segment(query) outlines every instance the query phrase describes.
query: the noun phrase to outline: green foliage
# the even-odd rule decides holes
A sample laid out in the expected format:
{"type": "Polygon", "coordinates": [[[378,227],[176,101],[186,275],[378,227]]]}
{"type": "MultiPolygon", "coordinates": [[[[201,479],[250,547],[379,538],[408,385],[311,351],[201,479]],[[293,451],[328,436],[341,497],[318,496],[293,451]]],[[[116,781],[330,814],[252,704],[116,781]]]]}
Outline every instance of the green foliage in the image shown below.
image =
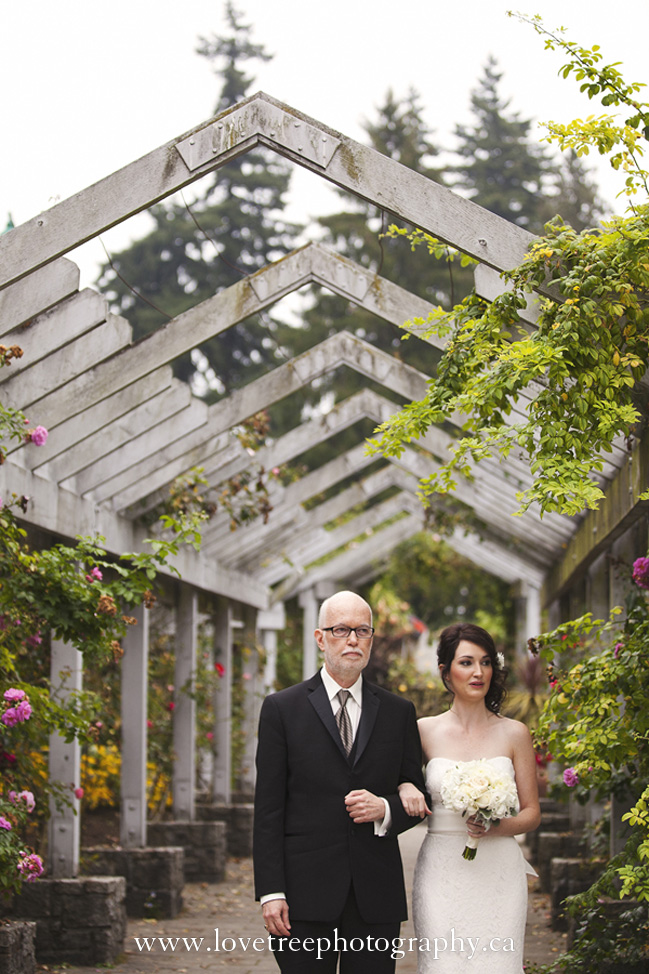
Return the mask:
{"type": "MultiPolygon", "coordinates": [[[[649,263],[646,258],[646,242],[649,231],[649,209],[645,209],[636,216],[610,221],[603,229],[579,233],[559,223],[548,227],[545,237],[536,240],[523,264],[505,276],[512,289],[488,304],[472,295],[449,313],[438,309],[429,316],[431,331],[447,339],[444,355],[424,399],[410,403],[379,428],[380,437],[373,440],[373,450],[398,457],[407,443],[424,434],[431,424],[441,424],[458,412],[467,417],[450,461],[421,485],[424,493],[453,490],[457,474],[471,477],[474,463],[491,456],[507,457],[521,448],[529,459],[533,485],[518,495],[521,512],[537,501],[542,512],[578,513],[585,507],[597,507],[603,493],[594,475],[604,467],[599,455],[610,451],[615,437],[632,435],[641,416],[635,395],[635,385],[648,367],[647,329],[649,324],[649,263]],[[562,300],[543,300],[536,328],[530,336],[517,330],[518,312],[524,307],[527,293],[552,284],[562,300]]],[[[420,331],[420,322],[407,323],[420,331]]]]}
{"type": "Polygon", "coordinates": [[[580,91],[590,99],[599,99],[603,107],[621,108],[623,117],[608,114],[597,117],[589,116],[584,120],[577,119],[565,125],[552,122],[546,123],[549,135],[546,141],[558,144],[561,149],[571,149],[579,156],[587,155],[592,147],[608,158],[613,169],[623,171],[626,175],[623,193],[631,197],[643,189],[645,196],[649,191],[647,172],[641,168],[640,160],[644,152],[643,142],[649,141],[649,104],[637,101],[636,95],[646,86],[640,83],[627,83],[618,69],[620,62],[608,65],[601,63],[603,59],[598,44],[589,49],[568,40],[563,28],[553,32],[546,28],[540,16],[528,17],[517,14],[518,19],[532,26],[545,40],[545,49],[559,50],[569,57],[559,72],[564,79],[572,76],[580,83],[580,91]]]}
{"type": "MultiPolygon", "coordinates": [[[[6,825],[0,825],[0,889],[13,889],[23,871],[35,863],[23,850],[25,822],[23,806],[12,809],[11,791],[35,790],[37,810],[33,818],[42,824],[48,815],[48,797],[60,804],[70,801],[70,792],[79,788],[79,782],[48,782],[45,770],[49,734],[58,733],[68,742],[74,739],[88,743],[96,739],[101,696],[91,691],[69,692],[67,669],[50,676],[50,642],[52,638],[66,642],[81,652],[88,672],[94,672],[106,665],[115,665],[122,653],[120,642],[128,627],[137,621],[126,612],[141,602],[148,607],[156,600],[151,589],[160,569],[174,570],[171,560],[182,544],[200,545],[200,526],[204,514],[190,505],[175,515],[164,514],[155,533],[148,541],[149,550],[109,557],[100,538],[78,537],[74,546],[58,543],[46,548],[33,548],[18,515],[28,511],[29,498],[13,496],[0,499],[0,694],[21,692],[29,702],[30,714],[17,721],[5,711],[0,722],[0,811],[6,825]]],[[[24,415],[18,410],[3,408],[0,414],[0,443],[7,438],[32,438],[24,415]]],[[[17,346],[0,354],[0,368],[23,353],[17,346]]],[[[25,874],[26,879],[36,878],[40,865],[25,874]]]]}
{"type": "Polygon", "coordinates": [[[450,549],[443,539],[427,532],[420,532],[396,547],[391,554],[381,578],[381,585],[410,606],[410,611],[425,623],[432,633],[463,617],[484,626],[488,621],[490,630],[498,640],[509,640],[512,624],[512,605],[507,584],[485,572],[450,549]]]}
{"type": "Polygon", "coordinates": [[[649,747],[649,717],[646,707],[649,679],[647,656],[649,648],[649,608],[644,593],[634,592],[628,597],[626,619],[618,607],[607,621],[593,619],[590,613],[536,639],[534,648],[548,664],[551,693],[537,729],[537,744],[548,750],[559,764],[568,767],[562,788],[584,802],[591,796],[606,800],[612,793],[633,806],[614,827],[627,823],[627,838],[623,851],[604,865],[600,878],[587,892],[568,899],[567,910],[578,919],[576,946],[558,962],[558,968],[576,974],[589,971],[594,959],[636,960],[645,954],[647,925],[645,912],[635,910],[633,903],[607,909],[605,901],[627,899],[649,902],[649,747]]]}
{"type": "MultiPolygon", "coordinates": [[[[646,203],[637,205],[628,216],[611,219],[601,228],[578,232],[559,220],[546,226],[545,235],[536,240],[520,266],[503,275],[510,290],[489,304],[471,295],[447,313],[440,306],[428,317],[431,332],[446,340],[445,351],[425,398],[408,404],[379,430],[371,448],[398,457],[407,443],[423,435],[431,424],[442,424],[460,413],[466,418],[448,461],[437,473],[422,482],[422,494],[455,489],[457,475],[471,477],[478,462],[489,457],[507,459],[513,452],[527,456],[533,478],[530,488],[519,493],[520,513],[536,502],[540,510],[574,514],[598,506],[603,494],[596,477],[615,438],[636,436],[642,416],[636,385],[648,367],[649,267],[647,256],[649,209],[646,203]],[[529,296],[537,291],[543,294],[535,329],[522,328],[519,319],[529,296]]],[[[590,54],[592,65],[579,66],[587,54],[552,35],[551,41],[571,51],[571,71],[597,71],[599,92],[609,103],[633,111],[631,129],[638,132],[646,109],[632,98],[639,85],[623,85],[615,66],[594,68],[600,57],[596,50],[590,54]]],[[[646,182],[637,164],[638,144],[624,164],[635,171],[635,190],[646,182]]],[[[608,152],[600,129],[590,133],[591,143],[608,152]]],[[[423,322],[408,322],[420,334],[423,322]]]]}
{"type": "Polygon", "coordinates": [[[428,671],[424,672],[420,671],[410,659],[394,655],[387,673],[386,685],[396,694],[405,697],[414,704],[418,718],[438,714],[448,709],[450,700],[448,692],[442,682],[440,677],[428,671]]]}

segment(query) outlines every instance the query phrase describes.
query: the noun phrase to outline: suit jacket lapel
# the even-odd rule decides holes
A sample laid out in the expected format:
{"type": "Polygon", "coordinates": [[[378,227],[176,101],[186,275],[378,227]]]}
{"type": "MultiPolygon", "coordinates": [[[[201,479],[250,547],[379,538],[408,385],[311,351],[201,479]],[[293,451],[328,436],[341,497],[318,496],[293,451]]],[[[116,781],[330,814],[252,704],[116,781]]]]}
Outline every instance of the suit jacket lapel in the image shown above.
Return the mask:
{"type": "Polygon", "coordinates": [[[372,731],[374,727],[380,704],[376,695],[364,680],[363,682],[363,703],[360,721],[356,737],[356,742],[354,760],[354,765],[358,762],[364,751],[366,746],[370,739],[372,731]]]}
{"type": "Polygon", "coordinates": [[[325,688],[319,673],[309,682],[309,700],[339,749],[345,761],[347,761],[347,756],[344,749],[333,713],[332,707],[325,688]]]}

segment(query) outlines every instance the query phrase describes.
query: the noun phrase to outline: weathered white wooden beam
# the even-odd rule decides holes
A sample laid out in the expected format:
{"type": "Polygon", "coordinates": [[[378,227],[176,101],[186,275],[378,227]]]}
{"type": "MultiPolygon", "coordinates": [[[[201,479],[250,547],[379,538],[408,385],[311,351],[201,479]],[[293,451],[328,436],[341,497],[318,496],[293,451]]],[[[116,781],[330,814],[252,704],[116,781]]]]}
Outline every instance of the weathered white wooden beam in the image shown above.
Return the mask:
{"type": "Polygon", "coordinates": [[[522,579],[538,588],[542,583],[544,576],[544,572],[533,566],[518,554],[505,546],[498,545],[493,542],[485,540],[474,534],[465,534],[462,529],[456,529],[451,539],[445,539],[453,549],[479,567],[483,567],[491,573],[511,583],[522,579]]]}
{"type": "MultiPolygon", "coordinates": [[[[13,492],[29,498],[29,504],[23,520],[57,536],[72,539],[78,535],[104,536],[106,550],[115,555],[144,549],[144,542],[150,533],[108,509],[97,505],[15,464],[9,458],[0,468],[0,497],[9,498],[13,492]]],[[[269,590],[252,577],[227,568],[214,558],[206,559],[192,549],[185,546],[170,562],[186,582],[203,591],[246,602],[256,608],[267,608],[269,603],[269,590]]],[[[177,577],[170,567],[162,571],[163,575],[177,577]]]]}
{"type": "Polygon", "coordinates": [[[111,488],[105,485],[110,483],[117,471],[123,474],[139,463],[142,456],[152,454],[169,444],[195,433],[204,426],[208,418],[208,408],[204,402],[191,396],[188,403],[170,416],[161,419],[153,429],[147,426],[143,432],[126,439],[124,443],[109,453],[101,456],[97,461],[87,466],[74,476],[63,479],[62,484],[75,490],[79,495],[92,494],[94,501],[101,502],[112,494],[111,488]]]}
{"type": "Polygon", "coordinates": [[[149,400],[159,396],[165,389],[171,389],[176,381],[170,367],[164,366],[84,411],[82,421],[76,414],[58,425],[50,434],[46,443],[37,449],[26,445],[12,453],[12,460],[29,469],[36,471],[54,459],[58,458],[85,440],[101,439],[103,429],[121,418],[128,422],[128,414],[149,400]]]}
{"type": "Polygon", "coordinates": [[[282,596],[284,600],[294,596],[316,584],[326,581],[332,581],[339,585],[347,583],[353,588],[355,572],[376,560],[382,558],[400,543],[421,530],[421,517],[410,515],[397,521],[363,541],[353,548],[333,557],[324,564],[296,574],[295,581],[284,589],[282,596]]]}
{"type": "Polygon", "coordinates": [[[79,268],[70,260],[61,259],[51,263],[0,292],[0,337],[6,345],[14,343],[5,340],[5,336],[21,325],[27,323],[34,317],[78,291],[80,276],[79,268]]]}
{"type": "MultiPolygon", "coordinates": [[[[3,337],[3,344],[8,346],[16,344],[23,348],[23,358],[13,361],[10,369],[0,371],[1,381],[6,384],[6,380],[20,374],[26,383],[32,383],[31,369],[38,362],[72,342],[81,335],[87,333],[106,320],[108,312],[106,299],[93,290],[88,288],[62,300],[27,323],[13,329],[3,337]]],[[[26,391],[25,401],[30,401],[29,396],[34,394],[26,391]]],[[[0,292],[1,301],[4,292],[0,292]]],[[[33,384],[38,386],[37,379],[33,384]]],[[[99,341],[96,334],[95,341],[99,341]]]]}
{"type": "Polygon", "coordinates": [[[155,455],[149,457],[143,462],[119,475],[106,484],[104,488],[111,491],[111,504],[114,510],[121,512],[128,508],[136,517],[141,502],[142,514],[155,507],[161,497],[168,497],[170,484],[178,477],[186,473],[195,467],[200,467],[214,456],[223,457],[224,463],[236,454],[238,445],[228,434],[219,434],[205,441],[196,432],[186,437],[182,444],[173,443],[160,452],[168,459],[164,466],[160,466],[160,457],[155,455]],[[149,500],[150,496],[158,499],[152,504],[149,500]],[[187,453],[187,446],[192,447],[187,453]]]}
{"type": "Polygon", "coordinates": [[[104,324],[81,336],[64,348],[51,354],[47,358],[37,362],[26,370],[26,374],[15,374],[6,379],[2,386],[2,399],[5,406],[29,410],[43,416],[43,426],[47,422],[48,428],[54,426],[72,412],[78,414],[79,410],[71,399],[68,404],[68,410],[54,415],[46,404],[47,398],[53,399],[57,396],[64,399],[73,393],[73,388],[80,379],[92,373],[102,361],[115,361],[117,353],[130,347],[132,335],[131,327],[125,319],[118,316],[110,315],[104,324]]]}
{"type": "Polygon", "coordinates": [[[6,234],[0,240],[0,287],[5,286],[260,144],[265,145],[346,190],[423,229],[489,266],[507,270],[520,262],[533,238],[529,233],[370,148],[360,144],[261,92],[161,147],[6,234]]]}
{"type": "MultiPolygon", "coordinates": [[[[344,454],[330,461],[319,468],[305,475],[297,481],[287,486],[281,495],[283,506],[290,507],[295,507],[313,495],[326,490],[343,479],[361,471],[365,467],[374,462],[367,454],[364,444],[360,444],[344,454]]],[[[204,549],[207,554],[219,552],[222,537],[222,532],[215,533],[208,530],[205,541],[204,549]]]]}
{"type": "Polygon", "coordinates": [[[299,505],[280,504],[272,513],[267,524],[254,524],[242,531],[231,532],[229,537],[220,536],[219,553],[226,565],[234,561],[241,565],[245,559],[262,557],[264,565],[282,556],[287,546],[308,544],[309,531],[315,527],[320,527],[358,505],[365,503],[378,493],[407,480],[415,490],[417,485],[417,479],[389,464],[308,511],[299,505]]]}
{"type": "Polygon", "coordinates": [[[388,500],[374,506],[346,522],[341,527],[328,531],[315,525],[309,528],[308,543],[297,546],[293,551],[287,553],[286,560],[283,564],[277,562],[269,566],[262,565],[255,570],[255,576],[269,585],[273,585],[288,575],[288,564],[304,566],[312,563],[362,536],[370,536],[388,520],[404,512],[418,516],[423,530],[423,510],[420,503],[412,494],[401,492],[388,500]]]}
{"type": "MultiPolygon", "coordinates": [[[[152,454],[131,467],[131,477],[126,484],[119,474],[95,495],[96,499],[107,500],[110,496],[118,509],[124,509],[162,484],[151,480],[153,471],[166,469],[162,483],[169,482],[178,474],[172,474],[168,466],[170,450],[184,470],[201,463],[204,455],[201,451],[204,440],[212,444],[214,439],[260,410],[302,388],[323,374],[344,364],[412,399],[425,387],[426,377],[415,369],[402,363],[360,339],[345,332],[340,332],[233,393],[226,399],[209,407],[208,418],[202,429],[195,433],[183,434],[185,439],[175,441],[186,450],[184,457],[181,449],[175,452],[173,443],[164,450],[151,451],[148,444],[142,444],[141,448],[152,454]],[[140,483],[140,494],[125,494],[124,487],[140,483]],[[115,497],[118,491],[122,491],[118,501],[115,497]]],[[[210,447],[210,456],[217,451],[210,447]]]]}
{"type": "MultiPolygon", "coordinates": [[[[342,402],[338,403],[327,413],[309,420],[261,448],[252,456],[238,441],[233,440],[236,450],[234,457],[226,463],[224,454],[216,454],[202,462],[203,475],[211,487],[220,484],[242,472],[252,464],[263,467],[267,470],[291,461],[301,453],[332,435],[370,414],[366,403],[368,397],[375,395],[369,390],[362,390],[342,402]]],[[[161,489],[150,495],[148,499],[125,511],[126,516],[136,516],[164,500],[166,493],[161,489]]],[[[208,533],[212,533],[215,522],[211,522],[208,533]]],[[[385,418],[392,414],[386,412],[385,418]]],[[[392,410],[395,404],[389,404],[392,410]]],[[[381,400],[387,404],[389,400],[381,400]]]]}
{"type": "MultiPolygon", "coordinates": [[[[160,424],[167,422],[190,406],[192,397],[188,384],[174,379],[171,388],[141,402],[124,415],[105,425],[100,436],[94,434],[86,437],[53,460],[38,467],[39,474],[57,482],[72,487],[74,475],[91,467],[94,472],[94,465],[105,459],[109,463],[112,456],[121,448],[145,434],[152,435],[160,424]]],[[[113,457],[120,468],[124,459],[120,457],[113,457]]],[[[38,452],[33,450],[28,454],[38,459],[38,452]]],[[[60,427],[54,433],[52,438],[58,438],[60,427]]]]}

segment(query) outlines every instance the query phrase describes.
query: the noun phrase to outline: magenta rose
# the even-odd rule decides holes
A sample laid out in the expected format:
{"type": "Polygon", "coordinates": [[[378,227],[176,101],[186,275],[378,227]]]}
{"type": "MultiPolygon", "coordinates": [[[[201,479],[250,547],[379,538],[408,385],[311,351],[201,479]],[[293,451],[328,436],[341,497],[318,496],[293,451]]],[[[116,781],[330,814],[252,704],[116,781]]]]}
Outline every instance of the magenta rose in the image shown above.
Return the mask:
{"type": "Polygon", "coordinates": [[[25,881],[30,882],[34,881],[43,874],[44,870],[43,862],[40,856],[34,854],[24,855],[18,865],[18,869],[25,881]]]}
{"type": "Polygon", "coordinates": [[[640,557],[634,562],[632,574],[633,580],[638,587],[645,589],[649,589],[649,557],[640,557]]]}
{"type": "Polygon", "coordinates": [[[47,429],[42,426],[37,426],[30,434],[30,439],[32,443],[37,446],[41,446],[45,444],[49,436],[47,429]]]}
{"type": "Polygon", "coordinates": [[[571,767],[564,769],[563,776],[563,780],[565,784],[569,787],[573,787],[577,785],[579,781],[579,777],[576,771],[571,767]]]}

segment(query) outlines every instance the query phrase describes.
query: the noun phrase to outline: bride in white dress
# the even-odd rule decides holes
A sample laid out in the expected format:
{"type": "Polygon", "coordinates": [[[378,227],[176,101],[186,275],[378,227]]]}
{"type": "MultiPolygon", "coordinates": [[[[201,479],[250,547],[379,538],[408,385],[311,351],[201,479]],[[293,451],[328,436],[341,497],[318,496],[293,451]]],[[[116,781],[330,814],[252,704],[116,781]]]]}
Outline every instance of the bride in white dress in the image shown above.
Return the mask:
{"type": "Polygon", "coordinates": [[[461,623],[448,626],[439,637],[438,662],[442,678],[453,699],[449,711],[438,716],[421,718],[418,723],[426,765],[426,783],[433,807],[432,813],[426,806],[424,796],[411,784],[400,785],[401,800],[409,814],[430,815],[428,828],[416,864],[413,888],[413,917],[418,946],[418,974],[459,974],[463,972],[523,974],[524,935],[527,910],[527,873],[535,874],[525,861],[515,836],[536,829],[540,821],[535,758],[529,731],[524,724],[499,715],[505,680],[504,662],[488,632],[477,626],[461,623]],[[499,771],[514,778],[519,798],[519,813],[488,827],[475,817],[467,818],[441,805],[440,788],[444,773],[453,766],[484,758],[499,771]],[[468,834],[480,839],[474,860],[462,858],[468,834]]]}

